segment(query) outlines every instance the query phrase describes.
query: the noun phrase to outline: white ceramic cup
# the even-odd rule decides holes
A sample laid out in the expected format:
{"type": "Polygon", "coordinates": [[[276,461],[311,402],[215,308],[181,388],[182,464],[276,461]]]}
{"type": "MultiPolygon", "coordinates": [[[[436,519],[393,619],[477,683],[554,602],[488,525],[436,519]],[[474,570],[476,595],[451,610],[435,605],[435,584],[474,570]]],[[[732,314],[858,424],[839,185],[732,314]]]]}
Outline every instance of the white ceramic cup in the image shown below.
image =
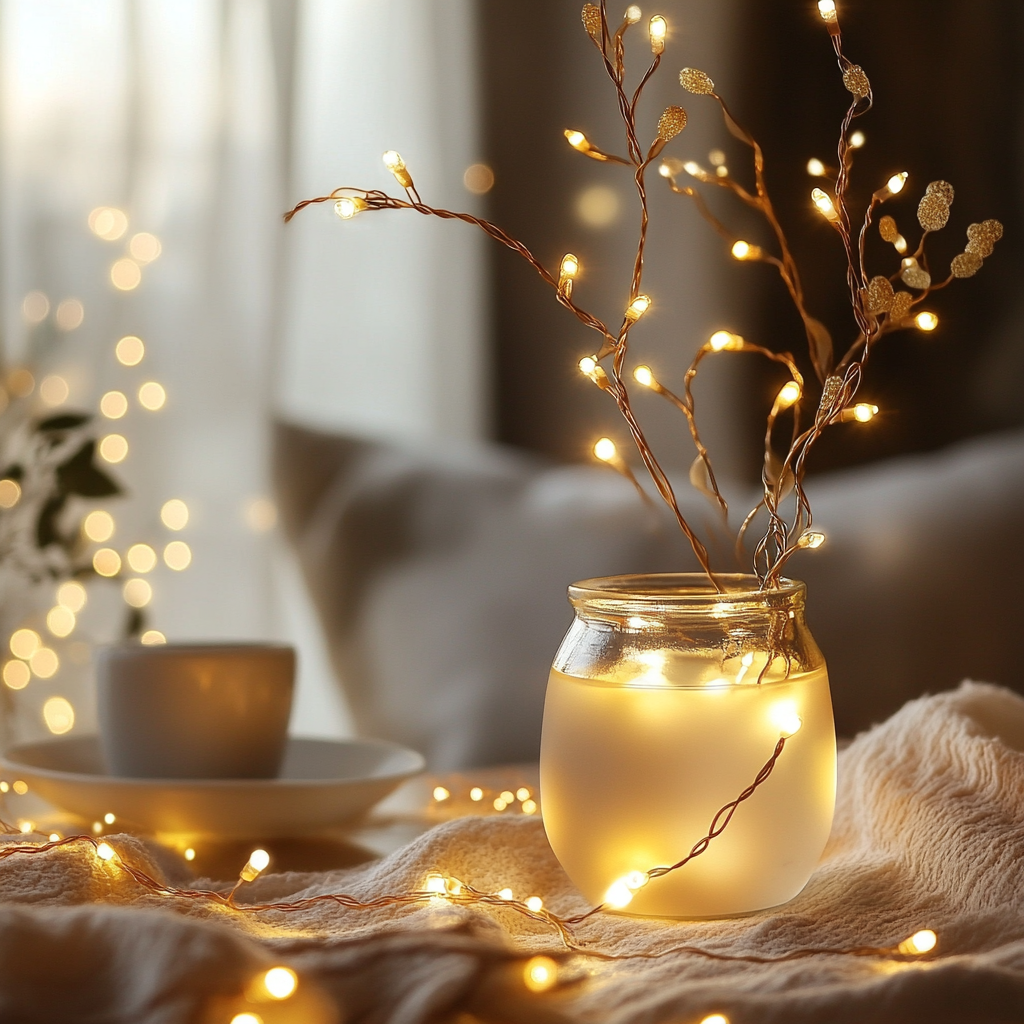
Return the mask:
{"type": "Polygon", "coordinates": [[[293,693],[296,659],[292,646],[257,643],[171,644],[146,646],[134,642],[99,649],[97,656],[98,714],[102,749],[111,774],[123,777],[179,779],[272,778],[278,773],[284,752],[293,693]]]}

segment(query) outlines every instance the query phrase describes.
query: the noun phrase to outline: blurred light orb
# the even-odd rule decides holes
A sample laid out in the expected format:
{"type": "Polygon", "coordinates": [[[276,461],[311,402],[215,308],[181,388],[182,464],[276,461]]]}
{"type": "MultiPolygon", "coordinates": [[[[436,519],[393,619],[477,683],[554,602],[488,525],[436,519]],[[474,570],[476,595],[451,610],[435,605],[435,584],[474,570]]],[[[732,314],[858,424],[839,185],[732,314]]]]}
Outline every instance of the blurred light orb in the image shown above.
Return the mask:
{"type": "Polygon", "coordinates": [[[121,570],[121,559],[119,554],[111,548],[101,548],[93,555],[93,567],[97,574],[106,577],[115,577],[121,570]]]}
{"type": "Polygon", "coordinates": [[[167,641],[166,636],[159,630],[152,629],[146,631],[141,635],[140,640],[142,644],[147,646],[165,644],[167,641]]]}
{"type": "Polygon", "coordinates": [[[129,243],[129,252],[134,259],[144,264],[156,260],[162,252],[162,245],[156,236],[147,232],[134,234],[129,243]]]}
{"type": "Polygon", "coordinates": [[[45,320],[50,310],[50,302],[46,294],[37,289],[26,294],[22,302],[22,315],[25,321],[30,324],[38,324],[45,320]]]}
{"type": "Polygon", "coordinates": [[[578,219],[588,227],[597,228],[608,227],[618,219],[621,204],[618,193],[607,186],[593,186],[583,190],[577,198],[575,206],[578,219]]]}
{"type": "Polygon", "coordinates": [[[866,142],[866,137],[864,133],[858,130],[852,133],[849,140],[849,143],[852,148],[857,149],[862,148],[866,142]]]}
{"type": "Polygon", "coordinates": [[[48,699],[43,706],[43,719],[50,732],[56,735],[62,735],[68,732],[73,728],[75,721],[75,713],[73,707],[65,697],[55,696],[48,699]]]}
{"type": "Polygon", "coordinates": [[[815,177],[823,177],[826,173],[826,169],[824,164],[819,158],[810,158],[807,163],[806,168],[809,175],[815,177]]]}
{"type": "Polygon", "coordinates": [[[140,266],[136,261],[128,258],[121,258],[114,262],[110,271],[110,279],[115,288],[122,291],[132,291],[141,283],[142,275],[140,266]]]}
{"type": "Polygon", "coordinates": [[[82,323],[84,319],[84,306],[78,299],[70,298],[61,301],[57,307],[55,315],[57,326],[63,331],[67,332],[77,329],[82,323]]]}
{"type": "Polygon", "coordinates": [[[41,647],[30,656],[29,664],[33,674],[40,678],[47,679],[55,675],[59,668],[59,658],[55,651],[46,647],[41,647]]]}
{"type": "Polygon", "coordinates": [[[481,163],[474,163],[468,167],[464,173],[463,180],[465,188],[473,194],[486,194],[492,189],[495,183],[495,176],[493,171],[488,165],[481,163]]]}
{"type": "Polygon", "coordinates": [[[52,407],[60,406],[67,401],[70,391],[69,385],[65,379],[57,375],[49,375],[40,383],[40,397],[45,404],[52,407]]]}
{"type": "Polygon", "coordinates": [[[9,643],[10,650],[15,657],[27,660],[41,647],[42,641],[38,633],[32,629],[22,628],[15,631],[11,636],[9,643]]]}
{"type": "Polygon", "coordinates": [[[166,391],[162,385],[153,381],[149,381],[140,386],[138,393],[138,399],[140,404],[146,409],[150,411],[156,411],[162,408],[166,401],[166,391]]]}
{"type": "Polygon", "coordinates": [[[166,565],[174,571],[183,571],[191,564],[192,554],[188,545],[181,541],[172,541],[165,546],[163,556],[166,565]]]}
{"type": "Polygon", "coordinates": [[[185,528],[189,520],[189,511],[185,502],[179,499],[170,499],[162,505],[160,516],[163,523],[168,529],[179,531],[185,528]]]}
{"type": "Polygon", "coordinates": [[[128,442],[122,435],[114,433],[105,436],[101,439],[98,448],[100,456],[106,461],[115,464],[122,462],[128,455],[128,442]]]}
{"type": "Polygon", "coordinates": [[[263,975],[263,984],[266,990],[272,998],[279,1000],[287,999],[297,990],[298,980],[296,973],[287,967],[273,967],[263,975]]]}
{"type": "Polygon", "coordinates": [[[121,391],[107,391],[102,397],[100,403],[100,411],[107,419],[118,419],[123,417],[126,413],[128,409],[128,401],[126,396],[121,391]]]}
{"type": "Polygon", "coordinates": [[[143,543],[138,543],[131,546],[126,555],[127,561],[132,570],[139,573],[148,573],[157,565],[157,555],[155,551],[150,545],[143,543]]]}
{"type": "Polygon", "coordinates": [[[21,488],[17,481],[9,478],[0,479],[0,509],[9,509],[15,506],[21,497],[21,488]]]}
{"type": "Polygon", "coordinates": [[[10,660],[3,667],[3,681],[8,688],[14,690],[21,690],[27,686],[31,678],[31,673],[27,664],[20,660],[10,660]]]}
{"type": "Polygon", "coordinates": [[[46,621],[49,632],[60,639],[68,636],[74,631],[76,623],[75,613],[65,606],[58,604],[48,612],[46,621]]]}
{"type": "Polygon", "coordinates": [[[31,372],[24,368],[15,368],[8,373],[6,382],[8,390],[16,397],[26,397],[32,393],[35,388],[35,379],[31,372]]]}
{"type": "Polygon", "coordinates": [[[123,598],[128,605],[134,608],[143,608],[151,602],[153,594],[152,588],[148,581],[142,578],[137,577],[128,580],[123,587],[123,598]]]}
{"type": "Polygon", "coordinates": [[[91,231],[99,238],[109,241],[115,241],[123,236],[128,226],[128,219],[124,212],[116,208],[110,207],[97,207],[89,213],[88,223],[91,231]]]}
{"type": "Polygon", "coordinates": [[[121,364],[127,366],[135,366],[141,362],[145,353],[145,347],[141,339],[136,336],[129,335],[121,338],[115,348],[115,356],[121,364]]]}
{"type": "Polygon", "coordinates": [[[84,608],[87,601],[87,592],[84,586],[76,581],[69,581],[60,585],[57,592],[57,603],[76,614],[84,608]]]}
{"type": "Polygon", "coordinates": [[[86,516],[82,525],[82,531],[89,540],[101,543],[110,539],[115,531],[115,521],[110,513],[102,510],[95,510],[86,516]]]}
{"type": "Polygon", "coordinates": [[[247,525],[254,533],[264,533],[270,531],[276,526],[278,517],[277,507],[273,501],[265,497],[257,497],[247,501],[244,510],[244,517],[247,525]]]}

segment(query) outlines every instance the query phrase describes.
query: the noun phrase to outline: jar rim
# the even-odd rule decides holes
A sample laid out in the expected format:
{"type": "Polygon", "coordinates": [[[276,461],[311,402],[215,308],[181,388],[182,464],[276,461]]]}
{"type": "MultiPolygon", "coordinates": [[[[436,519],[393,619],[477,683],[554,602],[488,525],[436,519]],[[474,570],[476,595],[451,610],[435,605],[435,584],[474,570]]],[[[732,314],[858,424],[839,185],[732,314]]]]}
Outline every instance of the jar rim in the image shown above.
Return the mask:
{"type": "Polygon", "coordinates": [[[574,606],[592,603],[698,608],[716,606],[724,601],[732,605],[764,605],[803,599],[806,591],[805,583],[782,577],[778,586],[763,590],[756,575],[744,573],[716,573],[715,578],[722,589],[717,591],[705,573],[700,572],[674,573],[628,574],[586,579],[572,584],[568,589],[569,600],[574,606]]]}

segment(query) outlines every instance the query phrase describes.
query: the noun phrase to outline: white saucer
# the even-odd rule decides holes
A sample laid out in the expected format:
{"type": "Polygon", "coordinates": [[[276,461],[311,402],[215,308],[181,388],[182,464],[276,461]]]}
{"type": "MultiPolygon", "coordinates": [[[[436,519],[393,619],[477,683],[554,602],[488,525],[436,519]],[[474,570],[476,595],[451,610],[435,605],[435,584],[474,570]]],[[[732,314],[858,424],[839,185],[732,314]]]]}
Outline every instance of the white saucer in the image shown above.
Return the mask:
{"type": "Polygon", "coordinates": [[[153,833],[220,837],[221,839],[296,836],[320,831],[350,822],[395,789],[402,781],[423,771],[425,761],[419,753],[385,741],[360,739],[341,741],[290,738],[280,776],[274,779],[198,780],[131,779],[108,775],[97,736],[82,736],[19,746],[0,757],[0,768],[10,777],[27,781],[32,791],[60,809],[88,820],[101,820],[106,813],[115,813],[119,825],[153,833]]]}

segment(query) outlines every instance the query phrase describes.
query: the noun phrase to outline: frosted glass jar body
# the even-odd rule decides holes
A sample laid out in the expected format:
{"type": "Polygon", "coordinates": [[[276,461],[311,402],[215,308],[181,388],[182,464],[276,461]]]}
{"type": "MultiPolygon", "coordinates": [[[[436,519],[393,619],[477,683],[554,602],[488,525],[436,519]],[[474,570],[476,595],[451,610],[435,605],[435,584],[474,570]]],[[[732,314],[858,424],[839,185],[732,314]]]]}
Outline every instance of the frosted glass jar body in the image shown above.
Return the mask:
{"type": "Polygon", "coordinates": [[[791,581],[762,594],[752,576],[718,576],[723,593],[714,592],[704,575],[676,574],[587,580],[569,589],[576,616],[555,658],[546,695],[541,752],[541,787],[544,823],[551,846],[570,878],[594,905],[602,902],[614,881],[680,860],[706,835],[717,812],[750,785],[796,717],[800,727],[788,740],[769,778],[736,811],[723,833],[687,865],[636,890],[628,913],[676,917],[717,917],[749,912],[784,903],[804,888],[827,842],[835,804],[836,744],[826,666],[804,620],[804,586],[791,581]]]}

